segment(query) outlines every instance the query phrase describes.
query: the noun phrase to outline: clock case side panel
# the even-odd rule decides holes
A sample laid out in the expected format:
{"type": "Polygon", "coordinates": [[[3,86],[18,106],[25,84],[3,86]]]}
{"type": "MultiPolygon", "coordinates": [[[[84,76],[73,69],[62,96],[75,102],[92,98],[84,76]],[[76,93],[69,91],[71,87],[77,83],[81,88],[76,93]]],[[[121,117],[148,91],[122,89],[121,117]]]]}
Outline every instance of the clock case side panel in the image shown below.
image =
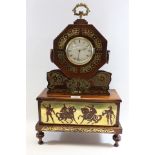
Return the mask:
{"type": "Polygon", "coordinates": [[[43,101],[43,100],[39,98],[35,99],[38,101],[38,112],[39,122],[38,120],[39,124],[43,123],[41,121],[41,104],[43,101]]]}

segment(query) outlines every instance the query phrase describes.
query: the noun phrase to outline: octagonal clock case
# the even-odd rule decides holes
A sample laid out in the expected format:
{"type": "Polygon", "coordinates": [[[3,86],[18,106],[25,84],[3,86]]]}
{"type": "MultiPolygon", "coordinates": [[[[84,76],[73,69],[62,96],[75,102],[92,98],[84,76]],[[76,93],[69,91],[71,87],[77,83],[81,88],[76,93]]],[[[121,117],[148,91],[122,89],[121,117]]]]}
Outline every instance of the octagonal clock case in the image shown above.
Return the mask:
{"type": "Polygon", "coordinates": [[[54,70],[47,72],[47,80],[48,84],[41,94],[37,97],[38,105],[38,112],[39,120],[37,124],[36,123],[37,136],[39,139],[39,144],[43,144],[44,131],[83,132],[108,133],[113,134],[113,138],[115,142],[113,146],[118,146],[118,142],[120,141],[120,135],[118,135],[122,133],[122,128],[119,122],[119,115],[121,99],[115,89],[109,89],[109,85],[111,81],[112,74],[110,72],[99,70],[104,64],[108,63],[109,59],[109,50],[107,50],[107,41],[103,35],[91,24],[90,24],[84,19],[81,18],[87,15],[90,11],[86,4],[81,3],[77,4],[73,10],[74,14],[80,17],[79,19],[75,20],[73,24],[69,24],[53,41],[53,49],[51,50],[50,59],[59,68],[54,70]],[[83,6],[83,9],[78,12],[77,10],[81,9],[83,6]]]}

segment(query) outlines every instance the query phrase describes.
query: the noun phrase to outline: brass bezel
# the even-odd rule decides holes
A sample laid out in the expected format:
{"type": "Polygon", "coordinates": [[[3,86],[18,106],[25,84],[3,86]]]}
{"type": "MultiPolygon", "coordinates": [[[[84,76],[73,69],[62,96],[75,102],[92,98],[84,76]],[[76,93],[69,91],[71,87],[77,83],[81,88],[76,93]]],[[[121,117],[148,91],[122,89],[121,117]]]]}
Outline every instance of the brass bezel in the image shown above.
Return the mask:
{"type": "Polygon", "coordinates": [[[94,48],[90,40],[84,37],[75,37],[69,41],[66,47],[66,50],[65,50],[67,58],[72,64],[80,66],[84,65],[88,63],[92,60],[93,57],[95,52],[94,48]],[[82,63],[78,63],[74,61],[71,59],[70,58],[67,51],[68,51],[68,48],[72,41],[73,42],[76,38],[77,40],[77,38],[86,40],[89,44],[91,46],[91,50],[92,54],[90,58],[88,59],[87,60],[87,61],[82,63]]]}

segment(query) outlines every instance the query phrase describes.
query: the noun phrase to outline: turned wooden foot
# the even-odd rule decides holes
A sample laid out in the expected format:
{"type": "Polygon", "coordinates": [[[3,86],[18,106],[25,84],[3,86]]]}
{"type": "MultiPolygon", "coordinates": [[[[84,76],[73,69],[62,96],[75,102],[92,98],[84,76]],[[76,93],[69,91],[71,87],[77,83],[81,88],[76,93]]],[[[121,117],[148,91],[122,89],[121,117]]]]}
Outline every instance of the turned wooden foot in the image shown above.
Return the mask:
{"type": "Polygon", "coordinates": [[[42,138],[44,137],[44,132],[40,131],[38,131],[36,135],[37,138],[39,139],[38,144],[43,144],[42,138]]]}
{"type": "Polygon", "coordinates": [[[121,140],[121,136],[118,134],[114,134],[113,137],[113,139],[115,142],[114,146],[117,147],[119,146],[119,143],[117,143],[121,140]]]}

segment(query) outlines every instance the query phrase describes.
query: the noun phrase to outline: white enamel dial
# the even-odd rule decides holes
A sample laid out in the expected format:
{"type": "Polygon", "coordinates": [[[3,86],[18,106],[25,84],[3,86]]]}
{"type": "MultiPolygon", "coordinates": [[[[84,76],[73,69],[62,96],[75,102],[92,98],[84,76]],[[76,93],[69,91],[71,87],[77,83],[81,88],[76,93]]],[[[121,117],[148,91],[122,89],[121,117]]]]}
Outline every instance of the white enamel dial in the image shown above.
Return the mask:
{"type": "Polygon", "coordinates": [[[72,63],[76,65],[83,65],[87,63],[92,59],[94,52],[93,46],[92,46],[91,42],[87,39],[83,37],[76,37],[72,39],[71,39],[67,45],[66,48],[66,53],[68,60],[72,63]]]}

